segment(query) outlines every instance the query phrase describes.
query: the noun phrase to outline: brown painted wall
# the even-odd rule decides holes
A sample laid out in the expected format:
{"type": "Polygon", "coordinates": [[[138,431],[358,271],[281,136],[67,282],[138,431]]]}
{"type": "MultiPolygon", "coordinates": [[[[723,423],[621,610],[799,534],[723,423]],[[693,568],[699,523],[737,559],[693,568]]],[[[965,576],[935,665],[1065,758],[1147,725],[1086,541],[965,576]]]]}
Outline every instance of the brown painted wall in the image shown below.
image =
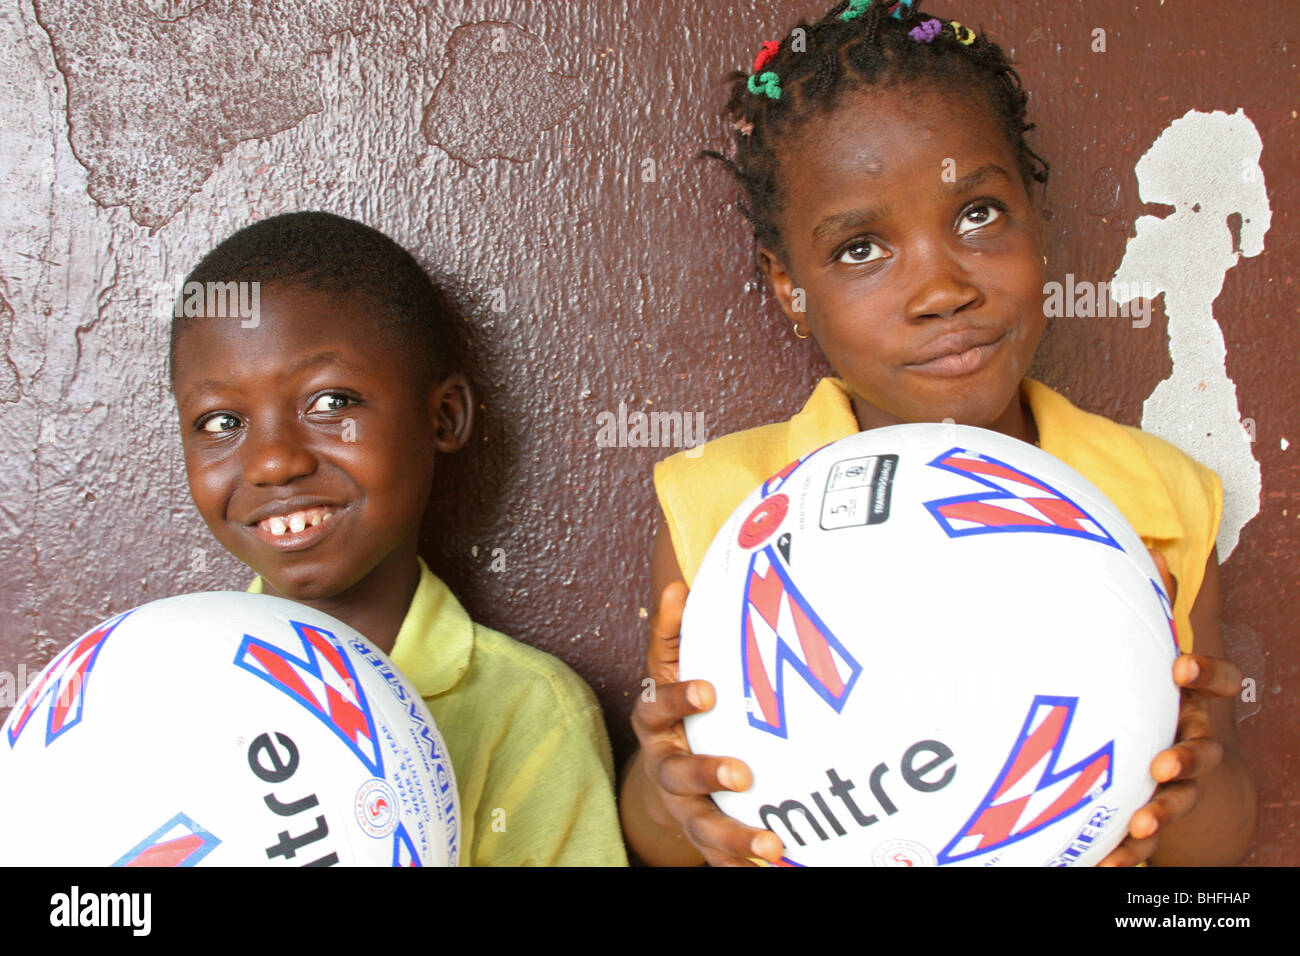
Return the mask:
{"type": "MultiPolygon", "coordinates": [[[[297,208],[326,208],[382,227],[442,277],[465,317],[481,382],[480,438],[442,472],[423,550],[477,618],[562,656],[590,681],[605,705],[619,760],[632,746],[626,718],[639,683],[654,503],[649,471],[662,449],[597,448],[597,414],[619,408],[703,413],[710,436],[788,416],[826,369],[811,343],[796,341],[751,277],[747,235],[722,174],[693,158],[699,148],[724,144],[721,77],[822,2],[698,3],[681,0],[438,3],[143,0],[19,0],[0,11],[0,346],[0,594],[0,670],[21,677],[106,613],[172,593],[243,586],[248,575],[210,540],[186,496],[155,285],[174,282],[217,240],[253,219],[297,208]],[[499,547],[506,570],[490,570],[499,547]]],[[[1261,505],[1224,568],[1227,647],[1257,684],[1257,699],[1240,705],[1239,729],[1260,789],[1260,822],[1249,863],[1292,864],[1300,856],[1298,730],[1297,449],[1295,305],[1298,122],[1296,2],[1251,17],[1216,2],[967,2],[937,7],[1010,47],[1032,97],[1035,148],[1052,162],[1050,263],[1053,275],[1104,280],[1118,268],[1138,215],[1169,212],[1141,204],[1134,164],[1168,125],[1188,111],[1244,110],[1264,143],[1260,164],[1273,216],[1263,252],[1232,267],[1214,306],[1241,415],[1255,421],[1261,505]],[[1105,30],[1106,52],[1093,52],[1095,29],[1105,30]]],[[[1041,349],[1034,372],[1083,406],[1132,425],[1171,364],[1163,299],[1147,329],[1120,319],[1058,319],[1041,349]]]]}

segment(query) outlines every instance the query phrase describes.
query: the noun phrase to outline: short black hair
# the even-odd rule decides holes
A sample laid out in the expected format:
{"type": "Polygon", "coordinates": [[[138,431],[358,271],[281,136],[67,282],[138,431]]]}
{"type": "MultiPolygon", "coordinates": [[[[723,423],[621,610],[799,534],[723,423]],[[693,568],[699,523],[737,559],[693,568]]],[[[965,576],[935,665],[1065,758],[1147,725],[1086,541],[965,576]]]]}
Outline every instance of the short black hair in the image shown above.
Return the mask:
{"type": "MultiPolygon", "coordinates": [[[[351,219],[322,211],[300,211],[273,216],[240,229],[210,251],[186,278],[186,288],[190,282],[291,282],[313,290],[365,296],[376,308],[378,326],[394,338],[395,345],[414,354],[422,387],[443,380],[451,370],[452,348],[451,312],[441,291],[411,254],[384,233],[351,219]]],[[[173,367],[178,338],[193,318],[175,315],[171,324],[170,353],[173,367]]]]}
{"type": "Polygon", "coordinates": [[[722,161],[746,193],[741,208],[752,226],[755,242],[780,253],[783,249],[777,221],[783,202],[779,180],[778,147],[810,118],[833,110],[842,94],[868,87],[935,85],[948,92],[983,94],[1014,153],[1027,191],[1032,180],[1047,185],[1049,164],[1028,147],[1024,134],[1034,128],[1026,119],[1028,97],[1018,76],[997,44],[963,25],[920,12],[916,0],[893,3],[882,0],[846,0],[835,5],[817,23],[800,22],[783,40],[765,45],[753,74],[740,71],[730,74],[731,96],[723,112],[735,135],[733,157],[707,150],[701,155],[722,161]]]}

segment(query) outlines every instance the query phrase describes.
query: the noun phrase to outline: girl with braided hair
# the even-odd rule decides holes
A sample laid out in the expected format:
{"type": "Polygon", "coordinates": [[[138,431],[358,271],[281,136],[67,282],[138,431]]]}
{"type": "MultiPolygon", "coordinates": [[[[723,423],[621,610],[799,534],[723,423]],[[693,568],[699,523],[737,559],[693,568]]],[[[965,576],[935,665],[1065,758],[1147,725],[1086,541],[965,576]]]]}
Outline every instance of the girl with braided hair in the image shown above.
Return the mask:
{"type": "Polygon", "coordinates": [[[634,852],[653,864],[780,862],[783,847],[777,834],[743,825],[717,811],[710,792],[747,789],[753,776],[743,762],[726,756],[690,754],[681,719],[714,706],[709,683],[677,680],[677,636],[687,588],[717,530],[752,489],[792,460],[857,431],[899,423],[950,421],[996,430],[1039,446],[1084,474],[1116,504],[1145,541],[1174,598],[1174,617],[1182,651],[1172,675],[1183,691],[1177,741],[1150,764],[1158,788],[1104,864],[1229,864],[1242,858],[1254,826],[1254,789],[1236,743],[1230,700],[1241,689],[1241,670],[1224,658],[1219,619],[1219,574],[1214,545],[1224,498],[1218,477],[1161,439],[1079,410],[1051,388],[1024,377],[1045,327],[1043,239],[1037,193],[1048,180],[1048,166],[1025,142],[1027,94],[999,47],[967,26],[921,12],[915,0],[850,0],[761,48],[751,72],[735,74],[726,113],[735,140],[730,156],[714,153],[741,185],[759,267],[798,338],[812,337],[837,375],[820,382],[804,409],[790,420],[726,436],[658,463],[654,482],[663,514],[654,544],[651,575],[657,603],[647,660],[657,691],[639,700],[632,719],[641,746],[626,775],[620,802],[624,828],[634,852]]]}

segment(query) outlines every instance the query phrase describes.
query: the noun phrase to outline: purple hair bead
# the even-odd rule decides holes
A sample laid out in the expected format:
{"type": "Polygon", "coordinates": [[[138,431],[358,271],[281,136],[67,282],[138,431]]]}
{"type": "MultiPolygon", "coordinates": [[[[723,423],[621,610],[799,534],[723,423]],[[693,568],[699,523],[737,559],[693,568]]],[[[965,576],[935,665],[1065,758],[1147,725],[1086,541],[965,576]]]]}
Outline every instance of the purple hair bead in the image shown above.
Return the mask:
{"type": "Polygon", "coordinates": [[[942,31],[942,22],[935,17],[924,21],[909,31],[909,37],[919,43],[931,43],[942,31]]]}

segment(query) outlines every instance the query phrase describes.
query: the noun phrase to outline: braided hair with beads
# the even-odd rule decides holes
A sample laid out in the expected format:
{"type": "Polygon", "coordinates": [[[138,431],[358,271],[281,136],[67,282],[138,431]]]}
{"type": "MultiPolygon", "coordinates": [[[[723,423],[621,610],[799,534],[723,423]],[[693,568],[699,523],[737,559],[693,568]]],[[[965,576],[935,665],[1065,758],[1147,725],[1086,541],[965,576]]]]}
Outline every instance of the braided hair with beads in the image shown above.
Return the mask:
{"type": "Polygon", "coordinates": [[[918,0],[844,0],[814,23],[800,22],[783,40],[764,43],[751,72],[733,72],[731,95],[724,112],[734,132],[733,156],[709,150],[700,155],[722,161],[746,193],[740,207],[753,227],[754,242],[776,251],[783,249],[777,223],[782,204],[777,151],[808,118],[833,110],[843,93],[877,86],[932,85],[959,93],[983,95],[1014,152],[1027,190],[1033,181],[1047,185],[1049,164],[1029,148],[1024,135],[1035,127],[1026,121],[1028,95],[999,46],[961,23],[920,12],[918,0]]]}

